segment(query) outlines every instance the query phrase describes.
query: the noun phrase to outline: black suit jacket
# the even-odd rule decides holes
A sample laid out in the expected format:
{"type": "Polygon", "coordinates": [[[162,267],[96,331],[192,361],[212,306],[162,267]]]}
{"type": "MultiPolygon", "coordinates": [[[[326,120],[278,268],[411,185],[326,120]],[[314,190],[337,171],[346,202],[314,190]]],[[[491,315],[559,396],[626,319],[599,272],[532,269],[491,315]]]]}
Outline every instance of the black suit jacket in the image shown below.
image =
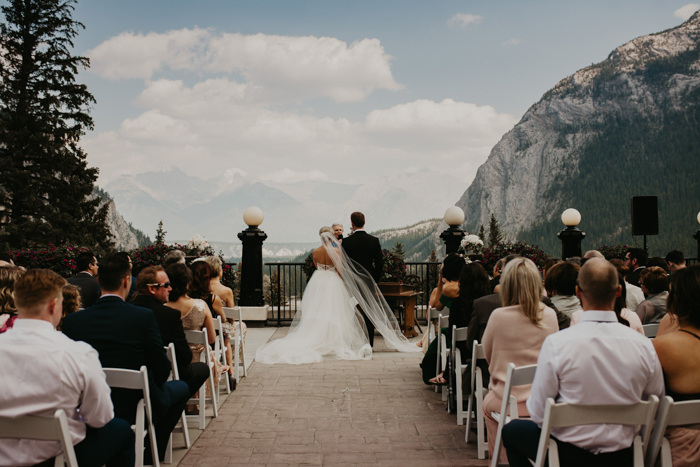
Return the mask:
{"type": "Polygon", "coordinates": [[[66,280],[68,283],[79,288],[81,299],[83,309],[89,307],[96,303],[100,296],[100,289],[96,278],[86,272],[82,272],[66,280]]]}
{"type": "Polygon", "coordinates": [[[378,238],[370,235],[364,231],[358,231],[343,239],[342,246],[349,257],[366,269],[376,282],[380,281],[383,271],[383,258],[382,249],[378,238]]]}
{"type": "MultiPolygon", "coordinates": [[[[160,332],[153,313],[151,310],[126,303],[118,297],[108,296],[99,299],[96,304],[89,308],[69,315],[64,318],[62,329],[65,334],[72,339],[86,342],[97,350],[103,368],[110,367],[137,370],[144,364],[148,370],[150,389],[154,410],[158,411],[161,394],[160,386],[167,381],[170,371],[170,363],[165,352],[160,332]]],[[[141,391],[112,389],[112,399],[115,410],[115,416],[133,422],[137,403],[142,397],[141,391]]]]}
{"type": "Polygon", "coordinates": [[[188,367],[192,360],[192,353],[185,336],[180,312],[159,302],[152,296],[138,294],[131,303],[132,305],[145,308],[152,310],[159,329],[164,346],[174,343],[179,375],[181,379],[186,379],[189,374],[188,367]]]}
{"type": "Polygon", "coordinates": [[[639,283],[641,271],[645,268],[643,267],[638,267],[635,271],[631,272],[626,276],[625,280],[629,283],[638,287],[640,287],[639,283]]]}

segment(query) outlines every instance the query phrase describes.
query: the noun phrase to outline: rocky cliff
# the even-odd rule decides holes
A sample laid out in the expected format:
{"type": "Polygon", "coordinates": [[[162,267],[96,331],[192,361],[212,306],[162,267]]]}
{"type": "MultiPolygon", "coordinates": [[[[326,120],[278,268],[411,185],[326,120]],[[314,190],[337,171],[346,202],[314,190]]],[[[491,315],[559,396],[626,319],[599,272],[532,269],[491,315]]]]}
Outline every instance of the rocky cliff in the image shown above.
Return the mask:
{"type": "Polygon", "coordinates": [[[615,49],[605,61],[585,68],[562,80],[527,111],[518,124],[493,148],[487,161],[479,169],[473,182],[457,203],[466,213],[465,229],[475,233],[481,224],[486,226],[492,213],[496,215],[507,240],[523,240],[540,244],[553,254],[559,249],[555,232],[563,228],[559,216],[565,208],[574,207],[581,211],[583,220],[580,227],[588,233],[585,248],[592,248],[602,243],[631,243],[629,197],[636,195],[659,195],[661,234],[657,240],[658,253],[680,246],[690,249],[692,230],[697,228],[694,218],[700,207],[700,188],[697,181],[700,173],[700,12],[696,12],[688,21],[673,29],[637,38],[615,49]]]}

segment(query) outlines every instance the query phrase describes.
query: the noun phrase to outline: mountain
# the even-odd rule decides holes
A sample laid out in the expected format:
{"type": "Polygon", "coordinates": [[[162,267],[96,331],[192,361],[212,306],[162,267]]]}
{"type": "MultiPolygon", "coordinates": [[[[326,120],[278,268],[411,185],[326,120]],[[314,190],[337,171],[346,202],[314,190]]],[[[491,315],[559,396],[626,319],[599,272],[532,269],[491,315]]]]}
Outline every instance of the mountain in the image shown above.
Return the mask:
{"type": "Polygon", "coordinates": [[[265,219],[261,227],[269,236],[269,242],[282,243],[305,243],[317,241],[319,227],[342,221],[348,231],[350,214],[355,211],[365,212],[368,227],[373,230],[411,224],[440,214],[463,191],[463,180],[427,169],[378,178],[364,185],[322,181],[307,181],[292,183],[283,183],[256,179],[236,169],[231,169],[205,180],[188,174],[176,167],[168,167],[161,170],[123,176],[109,183],[105,188],[111,193],[120,212],[137,227],[148,232],[154,232],[159,221],[163,221],[167,242],[174,238],[188,239],[197,234],[203,235],[210,241],[237,243],[237,234],[247,227],[242,220],[243,211],[250,206],[258,206],[264,211],[265,219]]]}
{"type": "Polygon", "coordinates": [[[146,246],[152,243],[149,237],[129,223],[128,224],[117,210],[114,202],[109,193],[95,186],[93,190],[93,196],[97,196],[101,198],[100,207],[106,204],[108,205],[107,212],[106,223],[110,231],[112,241],[114,241],[115,248],[120,251],[127,251],[142,246],[146,246]]]}
{"type": "Polygon", "coordinates": [[[371,234],[379,238],[382,248],[391,250],[399,241],[403,246],[406,261],[426,261],[433,249],[437,251],[441,248],[433,242],[432,234],[443,220],[439,218],[422,221],[407,227],[380,230],[371,234]]]}
{"type": "Polygon", "coordinates": [[[563,228],[559,217],[566,208],[574,207],[582,213],[581,229],[587,233],[583,249],[593,248],[601,244],[634,243],[630,228],[630,197],[638,195],[658,195],[660,235],[649,238],[650,254],[661,255],[677,247],[692,255],[696,246],[691,234],[697,229],[696,218],[700,193],[700,11],[678,27],[635,39],[617,48],[602,62],[582,69],[559,82],[525,113],[520,122],[497,143],[470,186],[457,203],[465,212],[465,229],[475,233],[481,224],[486,225],[492,213],[496,216],[507,240],[516,239],[538,244],[551,254],[559,254],[561,245],[555,234],[563,228]]]}

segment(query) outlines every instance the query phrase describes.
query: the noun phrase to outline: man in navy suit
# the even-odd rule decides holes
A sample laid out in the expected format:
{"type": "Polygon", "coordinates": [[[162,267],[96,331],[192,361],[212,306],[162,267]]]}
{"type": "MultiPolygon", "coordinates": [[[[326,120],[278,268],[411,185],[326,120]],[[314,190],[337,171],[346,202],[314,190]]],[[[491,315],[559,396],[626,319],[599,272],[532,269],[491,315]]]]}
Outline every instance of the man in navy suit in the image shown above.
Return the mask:
{"type": "MultiPolygon", "coordinates": [[[[379,282],[383,271],[383,255],[381,246],[378,238],[370,235],[364,230],[365,218],[361,212],[355,212],[351,214],[351,222],[353,230],[353,234],[345,238],[342,243],[342,246],[349,258],[363,267],[371,276],[375,282],[379,282]]],[[[373,346],[374,334],[375,327],[373,323],[363,314],[368,332],[370,345],[373,346]]]]}
{"type": "Polygon", "coordinates": [[[82,308],[86,308],[93,305],[98,299],[100,295],[100,289],[96,277],[98,273],[98,263],[96,258],[91,251],[80,253],[76,259],[76,266],[79,273],[72,277],[67,279],[68,283],[77,287],[81,297],[82,308]]]}
{"type": "MultiPolygon", "coordinates": [[[[183,381],[167,381],[171,366],[166,354],[159,329],[152,311],[126,303],[125,299],[131,286],[131,269],[128,262],[117,256],[110,256],[102,261],[98,275],[102,295],[95,305],[84,310],[67,316],[63,322],[63,332],[72,339],[84,341],[97,350],[103,368],[120,368],[137,370],[144,364],[148,369],[150,392],[159,458],[163,459],[170,434],[177,423],[189,397],[189,386],[183,381]]],[[[141,391],[112,389],[112,398],[116,416],[134,423],[137,403],[142,397],[141,391]]],[[[150,443],[146,443],[145,459],[151,460],[150,443]]]]}

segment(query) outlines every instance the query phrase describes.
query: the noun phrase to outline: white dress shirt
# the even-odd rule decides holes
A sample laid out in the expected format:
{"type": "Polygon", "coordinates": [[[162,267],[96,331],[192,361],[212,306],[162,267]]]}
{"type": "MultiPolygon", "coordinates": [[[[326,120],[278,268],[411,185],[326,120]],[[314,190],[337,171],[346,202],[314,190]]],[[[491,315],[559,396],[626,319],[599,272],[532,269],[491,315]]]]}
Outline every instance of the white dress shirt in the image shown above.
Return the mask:
{"type": "MultiPolygon", "coordinates": [[[[557,402],[585,405],[633,404],[645,400],[653,394],[661,398],[664,394],[664,383],[661,365],[651,341],[628,327],[618,323],[614,311],[590,311],[583,313],[579,324],[548,336],[544,342],[538,360],[538,365],[527,407],[533,421],[542,426],[546,398],[551,397],[557,402]]],[[[552,436],[561,441],[568,442],[597,454],[603,452],[614,452],[631,446],[638,428],[633,426],[601,424],[552,429],[552,436]]]]}
{"type": "Polygon", "coordinates": [[[626,290],[626,308],[630,310],[635,311],[641,302],[645,301],[645,297],[640,287],[624,282],[626,290]]]}
{"type": "MultiPolygon", "coordinates": [[[[66,413],[72,440],[74,445],[85,439],[86,424],[99,429],[115,417],[109,388],[96,351],[86,343],[74,341],[54,329],[51,323],[43,320],[29,319],[18,319],[12,328],[0,336],[0,416],[13,417],[24,415],[34,415],[52,418],[57,409],[63,409],[66,413]]],[[[21,439],[0,439],[0,466],[20,466],[36,464],[52,457],[61,452],[60,442],[21,439]]]]}

